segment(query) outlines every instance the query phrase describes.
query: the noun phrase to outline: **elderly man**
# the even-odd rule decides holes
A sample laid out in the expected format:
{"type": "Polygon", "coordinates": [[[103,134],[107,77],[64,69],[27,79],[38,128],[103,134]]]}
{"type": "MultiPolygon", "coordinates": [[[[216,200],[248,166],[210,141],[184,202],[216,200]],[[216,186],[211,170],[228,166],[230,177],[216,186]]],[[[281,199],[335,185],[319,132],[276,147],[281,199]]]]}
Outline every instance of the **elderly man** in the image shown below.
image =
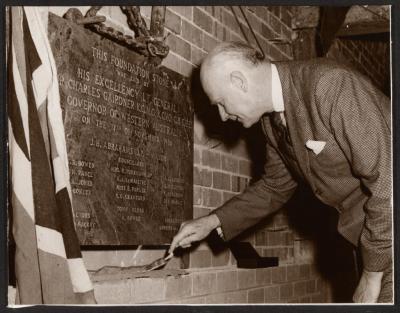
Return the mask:
{"type": "Polygon", "coordinates": [[[212,104],[217,106],[221,117],[225,121],[229,119],[240,122],[246,128],[260,121],[267,141],[265,171],[261,179],[233,198],[207,216],[183,223],[171,244],[170,253],[178,246],[187,247],[193,242],[202,240],[214,229],[222,230],[223,239],[229,240],[283,206],[293,194],[299,180],[308,183],[316,197],[326,204],[336,208],[339,213],[338,231],[349,241],[360,248],[363,264],[363,272],[353,297],[354,302],[392,302],[392,259],[391,142],[390,101],[365,78],[355,71],[325,59],[309,61],[273,63],[257,58],[257,52],[243,43],[228,42],[219,45],[206,57],[201,67],[201,83],[212,104]]]}

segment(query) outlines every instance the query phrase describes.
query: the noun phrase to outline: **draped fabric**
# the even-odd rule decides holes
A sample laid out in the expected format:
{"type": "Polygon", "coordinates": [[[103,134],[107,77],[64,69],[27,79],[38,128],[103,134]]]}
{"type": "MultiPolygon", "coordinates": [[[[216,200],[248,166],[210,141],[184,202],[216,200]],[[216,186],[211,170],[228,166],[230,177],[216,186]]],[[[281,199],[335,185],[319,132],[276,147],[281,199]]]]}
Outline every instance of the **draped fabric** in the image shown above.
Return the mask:
{"type": "Polygon", "coordinates": [[[79,243],[74,227],[71,200],[71,191],[65,137],[60,103],[56,67],[44,26],[37,7],[11,7],[11,37],[8,58],[8,76],[7,97],[10,171],[9,176],[12,213],[12,231],[16,246],[15,261],[15,272],[17,287],[17,302],[21,304],[48,304],[77,303],[78,295],[93,291],[93,287],[82,259],[79,243]]]}

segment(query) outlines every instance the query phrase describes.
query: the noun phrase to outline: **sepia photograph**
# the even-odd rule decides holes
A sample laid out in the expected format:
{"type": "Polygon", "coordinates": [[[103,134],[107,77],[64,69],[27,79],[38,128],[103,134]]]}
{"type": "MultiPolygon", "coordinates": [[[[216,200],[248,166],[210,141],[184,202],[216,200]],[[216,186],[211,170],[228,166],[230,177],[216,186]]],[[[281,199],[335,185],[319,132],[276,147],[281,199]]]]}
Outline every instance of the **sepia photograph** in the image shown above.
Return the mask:
{"type": "Polygon", "coordinates": [[[394,282],[392,93],[392,5],[350,4],[346,6],[321,6],[292,5],[178,6],[5,6],[5,97],[6,161],[7,217],[7,307],[14,308],[26,305],[179,305],[183,306],[315,304],[394,305],[394,282]]]}

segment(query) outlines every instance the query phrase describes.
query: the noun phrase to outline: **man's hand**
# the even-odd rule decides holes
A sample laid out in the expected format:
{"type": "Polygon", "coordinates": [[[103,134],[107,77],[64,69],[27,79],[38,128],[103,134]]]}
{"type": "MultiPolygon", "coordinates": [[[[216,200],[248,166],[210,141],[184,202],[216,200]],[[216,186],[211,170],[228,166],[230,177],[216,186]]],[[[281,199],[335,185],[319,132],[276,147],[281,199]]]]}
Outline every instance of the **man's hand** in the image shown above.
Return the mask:
{"type": "Polygon", "coordinates": [[[214,229],[220,226],[220,222],[218,218],[215,214],[211,214],[200,218],[188,221],[182,223],[179,231],[174,237],[169,250],[168,253],[171,253],[179,246],[183,248],[187,248],[190,247],[192,242],[199,241],[207,237],[210,232],[214,229]]]}
{"type": "Polygon", "coordinates": [[[378,299],[380,293],[381,287],[381,281],[383,276],[383,272],[369,272],[364,270],[361,277],[360,281],[357,287],[353,296],[353,302],[358,303],[376,303],[378,299]]]}

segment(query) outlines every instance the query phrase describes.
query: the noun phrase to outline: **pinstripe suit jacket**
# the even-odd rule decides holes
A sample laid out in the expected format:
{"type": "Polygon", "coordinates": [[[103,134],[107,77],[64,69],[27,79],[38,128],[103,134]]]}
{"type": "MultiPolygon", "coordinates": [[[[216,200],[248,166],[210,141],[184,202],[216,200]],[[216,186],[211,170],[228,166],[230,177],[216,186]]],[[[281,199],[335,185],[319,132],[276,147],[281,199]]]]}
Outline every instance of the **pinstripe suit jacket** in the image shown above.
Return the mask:
{"type": "Polygon", "coordinates": [[[265,172],[261,179],[247,188],[243,193],[233,198],[214,211],[220,219],[224,237],[228,240],[284,205],[293,194],[297,186],[296,177],[300,177],[309,184],[317,198],[339,211],[338,231],[347,239],[355,245],[360,245],[365,269],[371,271],[381,271],[389,266],[391,261],[392,233],[391,172],[391,136],[390,101],[367,79],[351,69],[325,59],[318,59],[311,61],[276,63],[282,86],[286,120],[295,158],[291,158],[279,148],[271,127],[269,115],[262,116],[261,122],[267,140],[265,172]],[[305,145],[308,140],[326,141],[325,148],[317,155],[305,145]]]}

